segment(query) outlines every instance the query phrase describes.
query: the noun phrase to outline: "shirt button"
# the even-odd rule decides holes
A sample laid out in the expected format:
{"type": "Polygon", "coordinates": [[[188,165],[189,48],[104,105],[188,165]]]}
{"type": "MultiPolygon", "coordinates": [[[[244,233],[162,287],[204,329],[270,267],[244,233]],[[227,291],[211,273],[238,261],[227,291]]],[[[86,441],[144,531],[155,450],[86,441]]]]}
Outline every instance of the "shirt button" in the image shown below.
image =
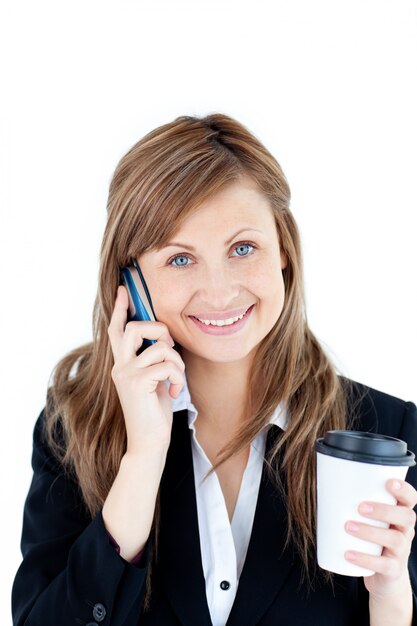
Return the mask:
{"type": "Polygon", "coordinates": [[[224,590],[225,590],[229,589],[230,585],[231,584],[227,581],[225,580],[220,583],[220,588],[224,590]]]}
{"type": "Polygon", "coordinates": [[[104,620],[106,615],[106,610],[105,606],[101,603],[96,603],[93,608],[93,618],[98,622],[100,622],[104,620]]]}

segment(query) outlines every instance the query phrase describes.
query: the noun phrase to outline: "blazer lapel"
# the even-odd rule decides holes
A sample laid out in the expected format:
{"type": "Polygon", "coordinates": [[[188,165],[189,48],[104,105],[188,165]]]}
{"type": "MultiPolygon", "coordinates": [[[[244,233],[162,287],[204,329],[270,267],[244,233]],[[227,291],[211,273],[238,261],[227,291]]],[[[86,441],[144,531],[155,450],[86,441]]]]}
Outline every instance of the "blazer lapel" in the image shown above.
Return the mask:
{"type": "Polygon", "coordinates": [[[171,440],[161,481],[161,505],[158,572],[167,597],[183,626],[212,626],[206,595],[204,575],[201,556],[191,443],[191,432],[188,426],[187,409],[174,413],[171,440]]]}
{"type": "MultiPolygon", "coordinates": [[[[238,586],[235,600],[227,622],[227,626],[252,626],[260,621],[263,615],[271,604],[287,578],[295,561],[293,551],[289,548],[284,551],[284,545],[287,529],[287,520],[286,505],[278,488],[273,485],[266,472],[266,463],[264,462],[250,541],[238,586]]],[[[278,425],[271,425],[267,435],[265,457],[282,430],[278,425]]]]}
{"type": "MultiPolygon", "coordinates": [[[[161,511],[158,574],[173,608],[184,626],[212,626],[206,595],[204,575],[201,556],[191,443],[186,409],[174,413],[171,441],[161,482],[161,511]]],[[[292,551],[282,552],[287,529],[286,507],[279,492],[268,479],[264,462],[250,541],[235,600],[226,626],[252,626],[259,621],[278,593],[289,573],[294,561],[292,551]]],[[[281,431],[277,425],[271,425],[267,435],[265,456],[281,431]]]]}

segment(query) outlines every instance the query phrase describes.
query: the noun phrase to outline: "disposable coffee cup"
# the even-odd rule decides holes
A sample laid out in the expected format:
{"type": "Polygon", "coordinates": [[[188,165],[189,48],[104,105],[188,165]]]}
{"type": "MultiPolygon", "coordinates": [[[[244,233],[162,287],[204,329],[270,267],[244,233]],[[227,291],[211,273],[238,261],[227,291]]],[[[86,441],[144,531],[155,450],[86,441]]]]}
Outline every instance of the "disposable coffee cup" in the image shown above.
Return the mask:
{"type": "Polygon", "coordinates": [[[380,557],[384,546],[350,535],[345,529],[345,523],[349,520],[360,522],[383,528],[389,527],[388,523],[362,516],[357,509],[361,501],[370,501],[396,505],[397,501],[387,489],[386,483],[389,479],[398,478],[404,481],[409,467],[416,465],[414,452],[407,450],[407,443],[399,439],[375,433],[356,431],[335,430],[326,432],[325,436],[316,440],[315,445],[317,468],[317,559],[320,567],[335,573],[350,576],[370,576],[376,572],[345,560],[344,554],[348,549],[380,557]]]}

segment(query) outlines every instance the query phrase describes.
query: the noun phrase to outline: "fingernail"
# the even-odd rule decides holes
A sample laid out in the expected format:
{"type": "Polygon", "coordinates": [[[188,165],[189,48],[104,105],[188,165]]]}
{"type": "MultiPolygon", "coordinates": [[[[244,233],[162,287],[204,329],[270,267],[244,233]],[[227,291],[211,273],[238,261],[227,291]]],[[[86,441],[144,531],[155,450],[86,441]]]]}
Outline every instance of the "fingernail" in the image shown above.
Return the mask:
{"type": "Polygon", "coordinates": [[[363,513],[371,513],[373,510],[373,506],[367,503],[362,503],[360,506],[360,512],[363,513]]]}
{"type": "Polygon", "coordinates": [[[399,481],[395,480],[392,484],[392,488],[397,491],[400,490],[401,486],[401,483],[399,481]]]}

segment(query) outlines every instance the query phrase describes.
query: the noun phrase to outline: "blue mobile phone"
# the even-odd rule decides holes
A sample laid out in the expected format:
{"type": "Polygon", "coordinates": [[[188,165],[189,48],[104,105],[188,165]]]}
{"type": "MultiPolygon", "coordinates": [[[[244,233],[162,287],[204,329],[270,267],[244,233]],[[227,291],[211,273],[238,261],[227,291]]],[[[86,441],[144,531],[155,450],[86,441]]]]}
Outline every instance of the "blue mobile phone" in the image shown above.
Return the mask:
{"type": "MultiPolygon", "coordinates": [[[[129,300],[128,321],[157,321],[152,304],[151,297],[144,278],[136,259],[131,259],[131,265],[121,268],[120,273],[120,279],[119,283],[125,286],[128,292],[129,300]]],[[[144,338],[143,343],[136,355],[139,355],[145,349],[157,341],[144,338]]]]}

